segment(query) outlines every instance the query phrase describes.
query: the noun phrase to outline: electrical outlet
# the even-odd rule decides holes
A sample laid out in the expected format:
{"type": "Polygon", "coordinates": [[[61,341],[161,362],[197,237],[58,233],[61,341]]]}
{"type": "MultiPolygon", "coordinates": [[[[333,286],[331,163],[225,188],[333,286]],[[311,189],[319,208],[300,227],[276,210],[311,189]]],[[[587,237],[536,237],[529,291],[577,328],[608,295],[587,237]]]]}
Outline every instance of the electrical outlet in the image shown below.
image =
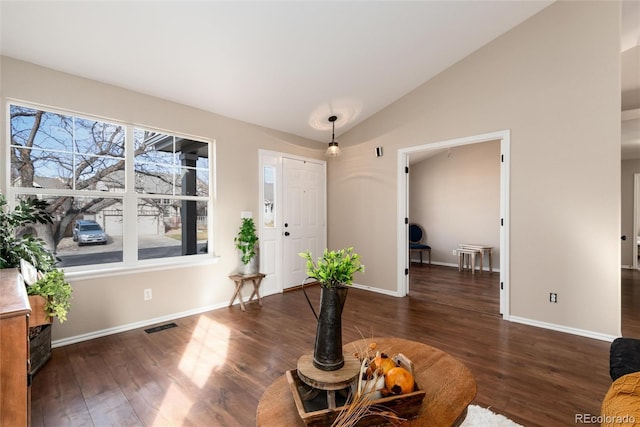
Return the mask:
{"type": "Polygon", "coordinates": [[[549,301],[553,303],[557,303],[557,293],[550,293],[549,296],[549,301]]]}
{"type": "Polygon", "coordinates": [[[452,251],[452,255],[455,256],[456,254],[456,249],[453,249],[452,251]]]}
{"type": "Polygon", "coordinates": [[[152,289],[150,288],[146,288],[148,289],[144,289],[144,300],[151,300],[152,298],[152,289]]]}

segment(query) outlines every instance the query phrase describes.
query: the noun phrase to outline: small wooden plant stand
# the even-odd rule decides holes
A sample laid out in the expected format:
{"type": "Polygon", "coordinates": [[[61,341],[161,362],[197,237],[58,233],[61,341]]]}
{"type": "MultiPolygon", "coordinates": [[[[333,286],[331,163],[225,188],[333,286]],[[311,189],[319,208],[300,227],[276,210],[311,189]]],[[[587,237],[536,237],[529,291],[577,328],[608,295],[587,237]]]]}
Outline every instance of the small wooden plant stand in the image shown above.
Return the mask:
{"type": "Polygon", "coordinates": [[[262,280],[266,275],[261,273],[257,273],[249,275],[233,274],[228,277],[235,283],[235,292],[230,301],[229,306],[230,308],[233,304],[237,297],[238,298],[242,311],[245,311],[245,306],[241,292],[245,282],[250,281],[252,282],[254,289],[247,303],[250,303],[255,296],[259,305],[262,306],[261,295],[260,297],[259,288],[262,280]]]}

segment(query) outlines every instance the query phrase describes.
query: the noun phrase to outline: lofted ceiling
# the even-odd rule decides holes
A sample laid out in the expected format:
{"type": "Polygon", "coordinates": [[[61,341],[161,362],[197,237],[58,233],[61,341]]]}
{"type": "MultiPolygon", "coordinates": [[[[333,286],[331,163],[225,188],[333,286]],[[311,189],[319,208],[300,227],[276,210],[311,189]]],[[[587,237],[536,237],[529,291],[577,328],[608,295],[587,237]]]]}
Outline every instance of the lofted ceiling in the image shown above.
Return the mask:
{"type": "Polygon", "coordinates": [[[323,142],[330,138],[329,116],[337,114],[336,135],[342,134],[445,69],[549,5],[552,1],[256,1],[2,1],[0,5],[1,41],[0,48],[3,55],[195,107],[229,117],[323,142]]]}
{"type": "MultiPolygon", "coordinates": [[[[209,111],[221,115],[322,142],[329,141],[331,125],[326,118],[337,114],[336,137],[342,134],[471,53],[548,6],[552,1],[535,0],[463,1],[159,1],[16,1],[0,0],[0,54],[209,111]]],[[[622,48],[626,50],[638,45],[638,19],[640,0],[624,0],[623,15],[622,48]]]]}

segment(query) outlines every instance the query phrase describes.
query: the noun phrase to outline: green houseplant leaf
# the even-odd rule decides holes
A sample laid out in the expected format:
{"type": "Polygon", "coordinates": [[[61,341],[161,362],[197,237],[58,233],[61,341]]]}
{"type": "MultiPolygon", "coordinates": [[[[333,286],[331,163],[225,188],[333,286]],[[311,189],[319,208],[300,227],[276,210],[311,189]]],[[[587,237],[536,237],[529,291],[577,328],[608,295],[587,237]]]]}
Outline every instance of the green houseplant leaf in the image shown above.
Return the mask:
{"type": "Polygon", "coordinates": [[[254,222],[252,218],[242,218],[242,223],[237,236],[234,239],[235,247],[242,252],[241,260],[244,265],[248,264],[256,254],[256,247],[258,239],[254,222]]]}
{"type": "Polygon", "coordinates": [[[306,260],[307,273],[308,277],[316,279],[323,287],[327,287],[347,286],[353,284],[353,275],[357,272],[364,272],[365,267],[360,261],[360,256],[353,252],[353,247],[348,248],[335,251],[325,249],[323,255],[314,263],[310,251],[300,253],[299,255],[306,260]]]}
{"type": "Polygon", "coordinates": [[[28,233],[20,237],[16,237],[18,229],[30,224],[47,224],[53,221],[47,210],[48,205],[45,201],[31,198],[21,200],[13,211],[9,210],[5,196],[0,192],[0,268],[18,268],[20,264],[20,259],[25,259],[35,266],[38,270],[46,272],[54,268],[55,260],[51,253],[46,250],[44,242],[28,233]]]}
{"type": "Polygon", "coordinates": [[[40,295],[46,298],[47,302],[45,306],[45,310],[50,317],[57,317],[62,324],[67,318],[67,313],[71,306],[72,287],[65,281],[64,272],[58,269],[54,269],[46,273],[43,277],[27,288],[28,295],[40,295]]]}
{"type": "Polygon", "coordinates": [[[21,228],[31,224],[48,224],[52,222],[52,218],[47,209],[49,204],[45,201],[34,198],[21,199],[13,211],[8,208],[8,204],[4,195],[0,192],[0,268],[19,268],[21,258],[32,264],[43,276],[33,284],[27,287],[27,294],[32,295],[40,295],[47,299],[45,310],[50,317],[58,317],[60,322],[65,321],[67,313],[70,307],[72,288],[65,280],[63,271],[55,267],[56,260],[52,254],[46,249],[44,241],[27,233],[17,237],[21,228]]]}

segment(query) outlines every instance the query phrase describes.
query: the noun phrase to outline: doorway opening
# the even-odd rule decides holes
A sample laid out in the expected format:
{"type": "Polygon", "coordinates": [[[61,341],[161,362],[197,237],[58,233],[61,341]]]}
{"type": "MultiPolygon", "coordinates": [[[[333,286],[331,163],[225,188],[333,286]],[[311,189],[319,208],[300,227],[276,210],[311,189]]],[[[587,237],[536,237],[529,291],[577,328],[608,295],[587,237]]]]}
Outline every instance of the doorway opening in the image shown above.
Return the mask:
{"type": "Polygon", "coordinates": [[[499,244],[500,252],[499,256],[500,262],[499,280],[500,292],[500,312],[505,320],[509,318],[509,245],[509,174],[510,158],[509,151],[511,133],[507,130],[484,134],[471,136],[401,149],[398,153],[398,229],[398,265],[402,267],[398,270],[397,287],[397,293],[401,296],[407,295],[409,291],[409,270],[410,260],[408,248],[409,198],[409,160],[411,156],[423,155],[462,146],[493,141],[500,141],[500,199],[499,218],[495,219],[500,222],[499,244]]]}

